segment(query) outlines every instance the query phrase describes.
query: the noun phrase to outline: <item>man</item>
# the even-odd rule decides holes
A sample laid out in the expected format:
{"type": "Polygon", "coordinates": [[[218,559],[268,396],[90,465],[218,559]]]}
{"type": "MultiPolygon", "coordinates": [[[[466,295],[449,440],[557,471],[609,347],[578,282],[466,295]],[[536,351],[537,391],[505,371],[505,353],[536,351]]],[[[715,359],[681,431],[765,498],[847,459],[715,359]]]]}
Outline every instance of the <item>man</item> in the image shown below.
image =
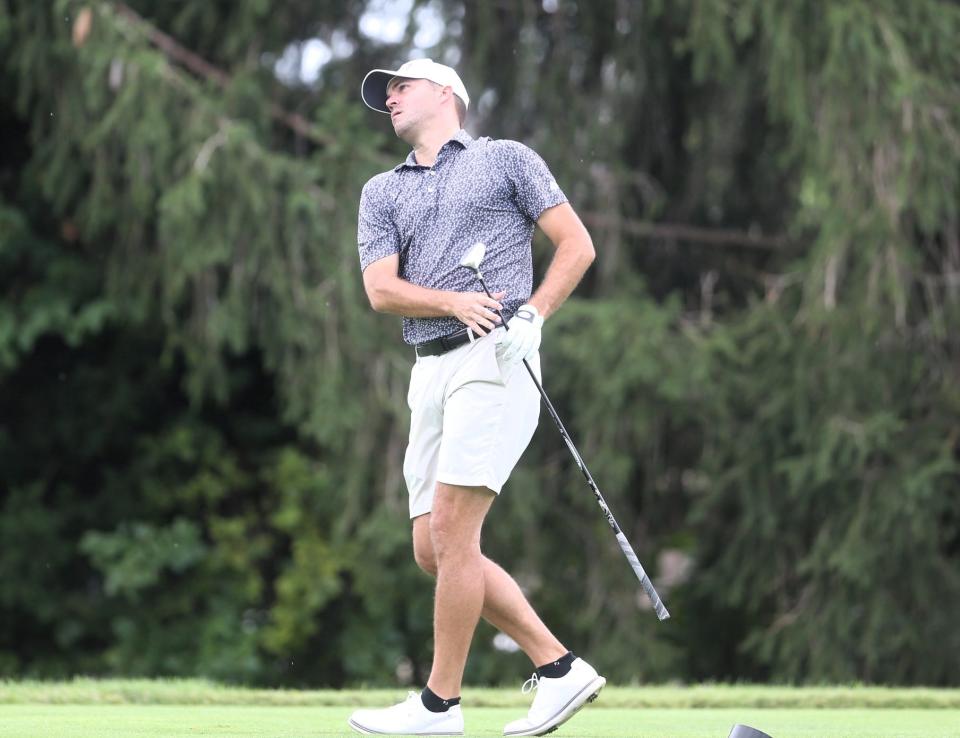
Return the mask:
{"type": "Polygon", "coordinates": [[[364,287],[374,310],[403,316],[403,337],[416,351],[408,397],[412,421],[403,470],[409,493],[415,559],[420,567],[436,577],[433,666],[425,689],[392,708],[356,711],[348,722],[358,732],[427,735],[461,735],[465,729],[458,696],[470,643],[480,615],[515,640],[538,668],[529,682],[538,691],[528,715],[505,726],[505,736],[540,735],[554,729],[599,693],[606,681],[589,665],[569,652],[540,620],[513,579],[479,550],[483,519],[533,435],[539,415],[539,395],[521,360],[526,359],[538,374],[541,325],[571,293],[594,258],[592,240],[540,157],[519,142],[471,138],[461,127],[470,101],[465,87],[453,68],[420,58],[393,70],[372,70],[362,82],[362,99],[372,109],[389,114],[396,135],[413,147],[405,162],[369,180],[361,194],[358,239],[364,287]],[[532,295],[531,238],[538,224],[556,248],[544,281],[532,295]],[[486,296],[471,270],[460,267],[462,255],[478,241],[487,244],[483,270],[494,298],[486,296]],[[496,311],[500,309],[507,326],[500,325],[496,311]]]}

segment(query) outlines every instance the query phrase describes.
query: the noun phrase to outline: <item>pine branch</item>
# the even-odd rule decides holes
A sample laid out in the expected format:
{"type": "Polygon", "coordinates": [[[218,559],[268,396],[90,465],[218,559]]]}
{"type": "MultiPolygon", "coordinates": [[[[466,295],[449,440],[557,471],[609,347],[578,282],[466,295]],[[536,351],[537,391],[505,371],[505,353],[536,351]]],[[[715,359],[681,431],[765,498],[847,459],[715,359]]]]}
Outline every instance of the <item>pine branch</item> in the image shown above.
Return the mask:
{"type": "MultiPolygon", "coordinates": [[[[158,29],[124,3],[118,2],[112,6],[118,14],[144,34],[151,43],[185,68],[222,88],[226,88],[230,83],[230,77],[227,73],[210,63],[194,52],[186,48],[172,37],[158,29]]],[[[333,143],[331,138],[311,124],[300,113],[292,113],[273,103],[269,103],[268,109],[271,116],[304,138],[325,146],[333,143]]]]}
{"type": "Polygon", "coordinates": [[[665,223],[652,223],[596,212],[587,212],[582,215],[584,222],[590,226],[618,228],[629,234],[652,238],[660,238],[709,244],[718,246],[741,247],[764,250],[778,250],[784,248],[789,244],[785,236],[772,236],[754,235],[748,232],[721,228],[707,228],[685,224],[665,223]]]}

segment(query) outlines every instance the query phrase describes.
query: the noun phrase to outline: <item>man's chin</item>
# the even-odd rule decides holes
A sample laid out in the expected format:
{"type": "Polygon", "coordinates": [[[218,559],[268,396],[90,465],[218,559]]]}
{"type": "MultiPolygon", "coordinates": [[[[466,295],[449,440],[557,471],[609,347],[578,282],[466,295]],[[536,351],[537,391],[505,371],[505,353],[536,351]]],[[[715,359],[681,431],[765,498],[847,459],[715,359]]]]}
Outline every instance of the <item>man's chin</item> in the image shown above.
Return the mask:
{"type": "Polygon", "coordinates": [[[409,123],[403,122],[394,122],[394,127],[395,135],[402,140],[410,144],[413,136],[415,126],[409,123]]]}

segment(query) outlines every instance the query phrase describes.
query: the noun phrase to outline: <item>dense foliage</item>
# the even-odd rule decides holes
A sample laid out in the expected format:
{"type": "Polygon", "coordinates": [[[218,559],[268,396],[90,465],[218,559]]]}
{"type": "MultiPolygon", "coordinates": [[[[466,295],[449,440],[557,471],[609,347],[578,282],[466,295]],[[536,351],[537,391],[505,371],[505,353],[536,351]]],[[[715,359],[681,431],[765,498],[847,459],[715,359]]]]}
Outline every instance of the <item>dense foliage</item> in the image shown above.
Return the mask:
{"type": "MultiPolygon", "coordinates": [[[[365,179],[403,158],[404,148],[355,94],[366,69],[402,62],[442,23],[423,53],[458,65],[475,100],[467,128],[474,133],[522,140],[540,150],[594,235],[599,260],[581,288],[544,331],[547,387],[606,496],[675,616],[662,625],[654,617],[548,418],[487,522],[484,548],[514,573],[558,635],[616,680],[723,679],[956,684],[960,572],[960,8],[947,0],[595,2],[399,3],[407,30],[398,41],[370,35],[365,13],[385,13],[384,2],[165,2],[105,3],[0,1],[0,580],[0,675],[202,675],[249,683],[332,685],[425,680],[430,659],[431,583],[413,564],[401,467],[407,427],[405,392],[411,357],[394,318],[372,314],[362,290],[355,244],[356,206],[365,179]],[[274,72],[311,38],[325,40],[333,56],[309,85],[274,72]]],[[[512,681],[528,669],[522,654],[499,651],[483,625],[467,668],[472,683],[512,681]]],[[[541,268],[550,251],[537,241],[541,268]]]]}

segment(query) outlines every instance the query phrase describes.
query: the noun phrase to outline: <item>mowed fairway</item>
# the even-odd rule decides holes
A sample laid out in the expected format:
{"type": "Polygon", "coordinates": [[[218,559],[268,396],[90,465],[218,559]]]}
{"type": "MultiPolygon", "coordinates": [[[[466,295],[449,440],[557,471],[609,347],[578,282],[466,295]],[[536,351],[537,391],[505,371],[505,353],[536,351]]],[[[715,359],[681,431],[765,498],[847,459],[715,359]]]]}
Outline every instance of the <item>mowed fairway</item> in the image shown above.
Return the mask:
{"type": "MultiPolygon", "coordinates": [[[[318,707],[102,705],[0,705],[0,736],[23,738],[117,738],[129,736],[177,738],[191,736],[214,736],[218,738],[355,735],[345,726],[348,713],[344,708],[318,707]]],[[[726,738],[732,725],[739,722],[763,729],[774,738],[882,738],[891,737],[944,738],[960,736],[960,710],[860,710],[692,709],[624,709],[593,706],[582,711],[553,735],[589,737],[726,738]]],[[[517,717],[516,710],[501,708],[478,708],[468,711],[466,736],[500,736],[503,724],[517,717]]]]}
{"type": "MultiPolygon", "coordinates": [[[[345,722],[354,704],[403,698],[403,691],[350,692],[245,690],[197,682],[133,682],[80,680],[69,683],[0,683],[0,737],[89,738],[212,736],[220,737],[353,736],[345,722]]],[[[960,692],[953,690],[885,690],[870,688],[705,687],[607,688],[596,703],[584,709],[553,735],[590,737],[725,738],[735,723],[749,724],[777,738],[960,738],[960,692]]],[[[464,695],[467,736],[499,736],[505,723],[523,714],[525,702],[515,690],[475,690],[464,695]]]]}

